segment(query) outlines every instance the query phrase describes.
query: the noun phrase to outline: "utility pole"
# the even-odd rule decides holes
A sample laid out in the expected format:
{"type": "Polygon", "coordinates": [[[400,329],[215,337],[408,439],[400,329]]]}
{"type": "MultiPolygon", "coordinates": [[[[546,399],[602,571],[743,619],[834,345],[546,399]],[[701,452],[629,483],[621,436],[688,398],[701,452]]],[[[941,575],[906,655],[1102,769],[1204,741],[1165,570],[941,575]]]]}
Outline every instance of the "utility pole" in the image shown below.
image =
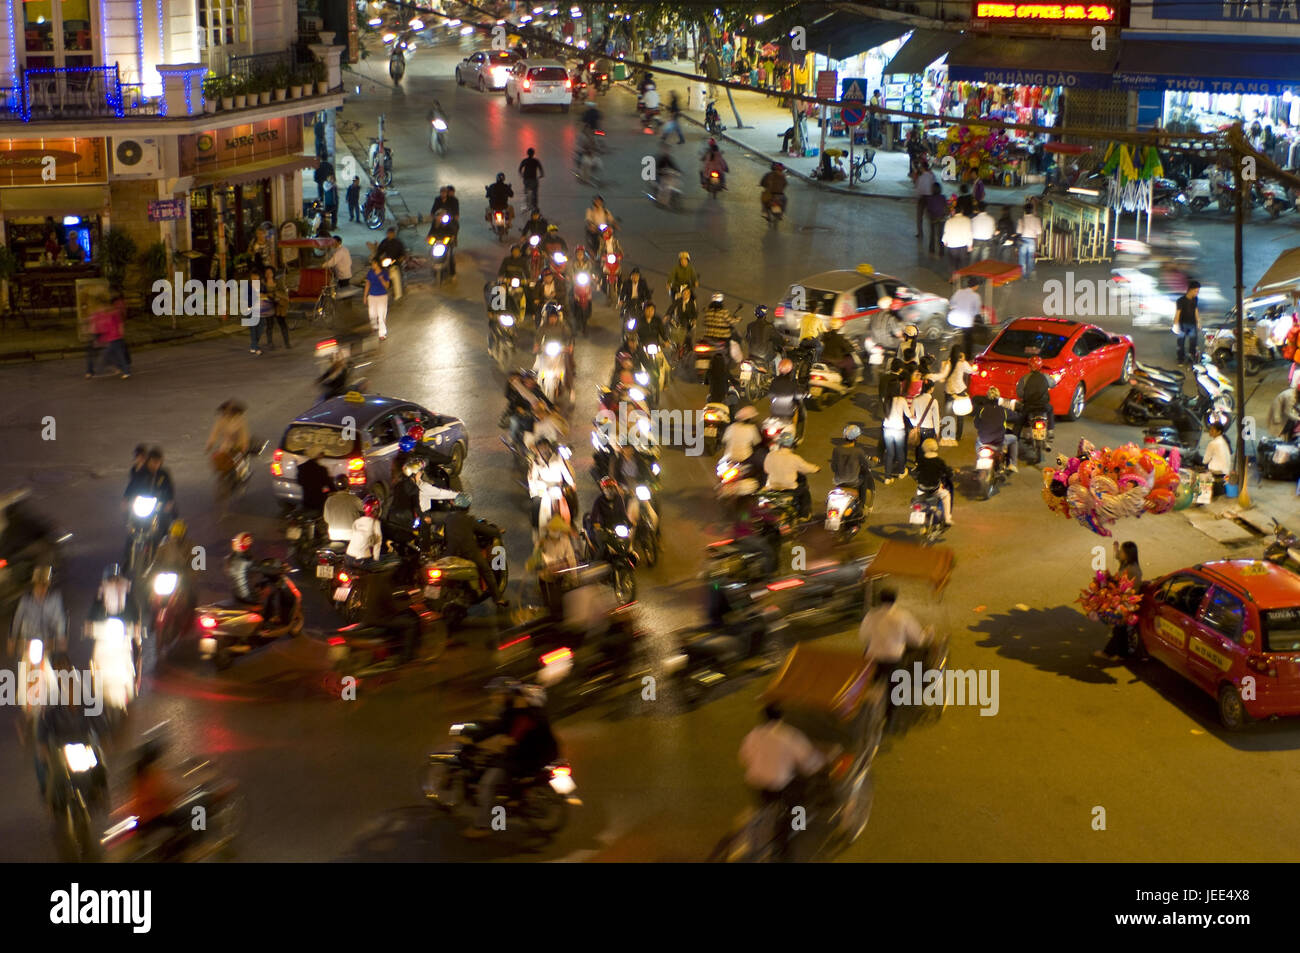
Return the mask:
{"type": "Polygon", "coordinates": [[[1251,503],[1246,478],[1245,423],[1245,386],[1244,371],[1245,363],[1244,332],[1244,281],[1243,250],[1245,209],[1249,194],[1249,186],[1244,172],[1245,154],[1241,147],[1244,140],[1242,125],[1238,123],[1231,129],[1230,138],[1232,146],[1237,192],[1235,206],[1234,250],[1235,254],[1235,320],[1234,325],[1236,358],[1234,408],[1237,427],[1236,450],[1236,482],[1239,489],[1238,505],[1242,508],[1251,508],[1251,503]]]}

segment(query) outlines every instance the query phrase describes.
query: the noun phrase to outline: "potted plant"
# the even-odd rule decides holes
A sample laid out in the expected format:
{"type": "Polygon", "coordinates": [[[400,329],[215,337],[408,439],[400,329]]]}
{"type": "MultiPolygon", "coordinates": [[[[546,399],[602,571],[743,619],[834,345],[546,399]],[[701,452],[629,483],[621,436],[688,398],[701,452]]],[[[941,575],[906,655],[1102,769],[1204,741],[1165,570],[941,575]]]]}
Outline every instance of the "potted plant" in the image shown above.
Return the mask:
{"type": "Polygon", "coordinates": [[[221,81],[219,77],[213,76],[206,76],[202,82],[202,89],[205,113],[212,114],[216,112],[221,93],[221,81]]]}
{"type": "Polygon", "coordinates": [[[288,94],[287,88],[289,84],[289,72],[287,67],[279,66],[274,70],[272,83],[274,95],[274,101],[278,102],[283,101],[287,98],[288,94]]]}
{"type": "Polygon", "coordinates": [[[136,258],[137,246],[129,234],[122,230],[110,228],[103,236],[100,242],[97,260],[114,293],[120,293],[125,282],[127,268],[136,258]]]}
{"type": "Polygon", "coordinates": [[[312,72],[316,85],[316,91],[318,95],[326,95],[329,91],[327,65],[322,61],[318,61],[313,64],[312,72]]]}
{"type": "Polygon", "coordinates": [[[18,271],[18,259],[7,246],[0,245],[0,311],[10,311],[10,282],[15,278],[18,271]]]}
{"type": "Polygon", "coordinates": [[[138,262],[142,270],[144,282],[144,302],[147,313],[152,313],[152,306],[155,295],[154,287],[157,282],[170,278],[169,271],[171,263],[171,256],[167,246],[163,241],[152,243],[141,255],[138,262]]]}
{"type": "Polygon", "coordinates": [[[246,77],[241,77],[231,76],[230,81],[234,101],[233,105],[235,109],[241,109],[246,108],[249,82],[246,77]]]}
{"type": "Polygon", "coordinates": [[[302,74],[300,69],[295,69],[290,71],[288,81],[288,94],[289,98],[294,99],[300,98],[302,94],[302,74]]]}
{"type": "Polygon", "coordinates": [[[228,76],[216,77],[218,91],[220,98],[221,110],[228,111],[234,109],[234,90],[232,78],[228,76]]]}
{"type": "Polygon", "coordinates": [[[270,73],[266,71],[261,71],[253,75],[253,80],[258,99],[258,104],[263,105],[268,105],[272,100],[272,89],[273,83],[270,73]]]}

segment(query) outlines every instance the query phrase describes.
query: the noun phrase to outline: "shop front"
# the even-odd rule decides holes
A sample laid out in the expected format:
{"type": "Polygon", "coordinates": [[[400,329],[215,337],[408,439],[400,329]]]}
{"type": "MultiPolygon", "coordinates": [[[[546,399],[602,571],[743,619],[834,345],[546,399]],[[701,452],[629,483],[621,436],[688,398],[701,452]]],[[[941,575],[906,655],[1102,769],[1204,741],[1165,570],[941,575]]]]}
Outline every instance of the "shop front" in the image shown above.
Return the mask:
{"type": "Polygon", "coordinates": [[[288,117],[214,130],[180,138],[179,148],[180,173],[189,184],[188,195],[190,248],[199,255],[192,262],[192,277],[201,280],[235,268],[261,226],[270,222],[272,235],[278,222],[297,217],[294,210],[300,207],[298,171],[316,165],[317,159],[303,155],[303,126],[301,117],[288,117]]]}

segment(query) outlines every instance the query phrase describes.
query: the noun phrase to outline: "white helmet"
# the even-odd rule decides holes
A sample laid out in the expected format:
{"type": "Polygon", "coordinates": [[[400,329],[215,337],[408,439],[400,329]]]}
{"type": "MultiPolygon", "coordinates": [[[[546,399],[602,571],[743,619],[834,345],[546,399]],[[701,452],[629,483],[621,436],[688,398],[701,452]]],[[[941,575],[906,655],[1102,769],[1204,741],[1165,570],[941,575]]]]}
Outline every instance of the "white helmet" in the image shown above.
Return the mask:
{"type": "Polygon", "coordinates": [[[918,334],[918,330],[916,326],[912,324],[908,324],[903,329],[903,336],[908,339],[915,339],[918,334]]]}

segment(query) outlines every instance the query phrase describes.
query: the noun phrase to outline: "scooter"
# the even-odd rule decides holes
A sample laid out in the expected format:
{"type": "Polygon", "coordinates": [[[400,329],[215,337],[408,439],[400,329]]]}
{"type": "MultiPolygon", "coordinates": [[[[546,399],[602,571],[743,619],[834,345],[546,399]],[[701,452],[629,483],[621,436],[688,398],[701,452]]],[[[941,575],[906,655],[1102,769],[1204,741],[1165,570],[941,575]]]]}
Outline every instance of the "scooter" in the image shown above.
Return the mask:
{"type": "Polygon", "coordinates": [[[162,505],[156,497],[140,495],[130,499],[128,511],[128,522],[127,557],[124,568],[128,575],[133,576],[144,572],[153,560],[158,542],[162,505]]]}
{"type": "Polygon", "coordinates": [[[66,862],[94,861],[102,858],[100,835],[109,805],[109,785],[103,750],[98,735],[89,721],[83,721],[77,734],[50,740],[46,753],[45,768],[44,798],[54,824],[54,832],[60,859],[66,862]]]}
{"type": "Polygon", "coordinates": [[[395,47],[390,56],[388,67],[390,77],[395,85],[399,85],[403,79],[406,66],[405,61],[405,57],[401,50],[395,47]]]}
{"type": "Polygon", "coordinates": [[[663,671],[681,685],[685,702],[691,706],[700,705],[723,684],[756,675],[768,673],[780,665],[788,650],[788,625],[781,617],[780,609],[772,605],[760,606],[753,601],[748,583],[740,581],[721,581],[712,597],[721,600],[726,607],[724,615],[727,621],[724,626],[704,625],[678,632],[679,650],[664,660],[663,671]]]}
{"type": "Polygon", "coordinates": [[[441,284],[454,254],[455,234],[450,214],[444,212],[431,228],[427,241],[430,247],[431,262],[437,283],[441,284]]]}
{"type": "Polygon", "coordinates": [[[1003,448],[980,444],[977,442],[975,469],[979,497],[984,500],[990,499],[997,487],[1009,477],[1008,458],[1003,448]]]}
{"type": "Polygon", "coordinates": [[[613,591],[615,600],[621,607],[635,601],[637,592],[635,569],[638,558],[633,546],[631,527],[625,524],[619,524],[611,528],[588,527],[586,536],[588,552],[595,558],[595,554],[603,551],[603,561],[610,567],[608,581],[613,591]]]}
{"type": "Polygon", "coordinates": [[[180,573],[169,571],[160,571],[154,575],[150,588],[148,617],[151,636],[155,639],[159,656],[163,655],[179,641],[182,635],[192,630],[194,610],[192,602],[193,596],[180,573]]]}
{"type": "Polygon", "coordinates": [[[675,171],[667,169],[652,184],[647,196],[658,207],[679,213],[682,209],[681,177],[675,171]]]}
{"type": "Polygon", "coordinates": [[[559,403],[562,393],[566,402],[573,400],[571,387],[567,377],[567,358],[564,347],[560,341],[550,339],[538,353],[533,370],[537,376],[543,395],[553,403],[559,403]]]}
{"type": "Polygon", "coordinates": [[[382,228],[384,224],[386,212],[386,200],[384,187],[376,180],[367,195],[362,208],[362,216],[365,223],[372,230],[382,228]]]}
{"type": "Polygon", "coordinates": [[[741,362],[737,379],[739,390],[749,402],[753,402],[759,400],[768,393],[773,377],[772,359],[751,355],[747,359],[741,362]]]}
{"type": "Polygon", "coordinates": [[[1278,218],[1282,212],[1291,208],[1293,204],[1286,188],[1276,181],[1262,181],[1257,184],[1257,192],[1264,208],[1269,214],[1272,219],[1278,218]]]}
{"type": "Polygon", "coordinates": [[[706,105],[705,116],[705,126],[710,135],[716,136],[721,134],[727,127],[721,123],[719,113],[717,109],[715,100],[709,100],[706,105]]]}
{"type": "Polygon", "coordinates": [[[391,148],[383,145],[383,139],[375,139],[371,141],[368,157],[368,166],[372,181],[385,188],[391,186],[392,180],[393,157],[391,148]]]}
{"type": "Polygon", "coordinates": [[[787,205],[787,199],[784,192],[773,196],[763,211],[764,217],[770,226],[774,227],[783,219],[787,205]]]}
{"type": "MultiPolygon", "coordinates": [[[[1036,412],[1028,416],[1024,430],[1024,451],[1032,450],[1033,464],[1042,464],[1050,451],[1049,438],[1048,419],[1046,414],[1042,412],[1036,412]]],[[[1023,409],[1017,403],[1017,409],[1024,413],[1023,409]]]]}
{"type": "Polygon", "coordinates": [[[141,826],[137,816],[124,817],[106,830],[98,840],[103,849],[103,858],[114,863],[162,861],[177,862],[198,862],[214,856],[230,856],[243,825],[244,802],[236,783],[219,776],[211,763],[205,759],[190,759],[170,772],[186,786],[180,800],[173,806],[169,817],[184,819],[179,823],[141,826]],[[206,819],[202,825],[192,825],[189,820],[199,817],[206,819]]]}
{"type": "MultiPolygon", "coordinates": [[[[463,620],[472,606],[489,597],[491,591],[473,561],[462,557],[445,555],[423,566],[424,578],[423,596],[433,610],[440,614],[453,628],[463,620]]],[[[489,521],[478,519],[475,528],[476,539],[494,575],[499,590],[503,592],[508,582],[508,568],[502,560],[500,569],[495,568],[498,554],[504,553],[504,530],[489,521]]]]}
{"type": "Polygon", "coordinates": [[[441,157],[445,157],[447,149],[447,139],[448,125],[443,117],[435,116],[430,121],[430,148],[441,157]]]}
{"type": "Polygon", "coordinates": [[[1206,177],[1189,180],[1187,189],[1185,193],[1190,211],[1197,212],[1204,211],[1216,198],[1211,187],[1210,179],[1206,177]]]}
{"type": "Polygon", "coordinates": [[[507,240],[511,226],[511,217],[506,210],[496,209],[492,209],[489,222],[490,227],[496,236],[499,242],[503,242],[507,240]]]}
{"type": "Polygon", "coordinates": [[[873,507],[873,500],[869,497],[865,500],[861,498],[857,484],[835,484],[828,493],[826,503],[826,513],[823,525],[827,531],[836,534],[839,542],[847,542],[855,536],[870,515],[873,507]]]}
{"type": "Polygon", "coordinates": [[[704,452],[711,457],[716,453],[721,436],[731,422],[731,409],[726,403],[708,402],[704,406],[702,413],[704,445],[704,452]]]}
{"type": "Polygon", "coordinates": [[[709,193],[711,199],[716,200],[719,193],[726,188],[725,179],[719,171],[715,170],[710,170],[702,184],[703,188],[709,193]]]}
{"type": "Polygon", "coordinates": [[[110,724],[120,724],[139,692],[141,677],[142,641],[139,629],[124,618],[111,617],[89,624],[93,644],[90,673],[98,695],[103,700],[104,716],[110,724]]]}
{"type": "Polygon", "coordinates": [[[288,577],[296,570],[279,560],[263,560],[255,568],[273,585],[279,586],[289,598],[291,605],[285,623],[264,631],[260,608],[229,601],[198,607],[196,614],[200,658],[210,661],[219,669],[227,668],[236,656],[246,654],[267,643],[283,636],[295,636],[301,633],[303,626],[302,600],[299,590],[288,577]]]}
{"type": "Polygon", "coordinates": [[[583,268],[574,272],[572,290],[572,307],[577,328],[585,338],[587,334],[592,311],[592,302],[595,277],[589,268],[583,268]]]}
{"type": "MultiPolygon", "coordinates": [[[[811,409],[818,409],[847,395],[851,389],[844,380],[841,370],[837,365],[824,363],[815,363],[810,366],[808,382],[809,404],[811,409]]],[[[861,360],[855,352],[852,356],[854,363],[854,381],[862,380],[862,365],[861,360]]]]}
{"type": "Polygon", "coordinates": [[[938,493],[938,487],[925,487],[918,485],[910,506],[909,524],[915,528],[924,543],[934,542],[946,529],[943,519],[943,505],[938,493]]]}

